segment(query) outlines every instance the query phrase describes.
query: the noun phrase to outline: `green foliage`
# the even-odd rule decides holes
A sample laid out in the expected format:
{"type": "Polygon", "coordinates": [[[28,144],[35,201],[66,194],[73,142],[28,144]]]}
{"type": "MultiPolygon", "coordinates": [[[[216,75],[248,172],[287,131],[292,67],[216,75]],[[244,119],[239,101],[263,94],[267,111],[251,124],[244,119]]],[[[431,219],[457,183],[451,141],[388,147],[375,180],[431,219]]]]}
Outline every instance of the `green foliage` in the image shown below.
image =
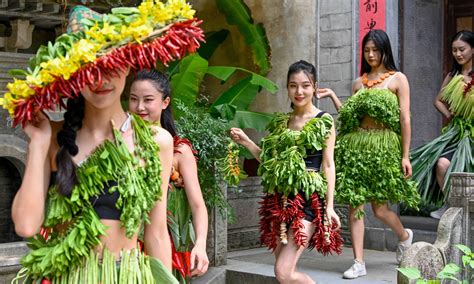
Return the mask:
{"type": "Polygon", "coordinates": [[[430,142],[414,149],[410,153],[410,157],[413,169],[413,178],[418,184],[419,191],[422,198],[427,203],[435,203],[441,199],[434,193],[439,192],[439,187],[436,181],[434,168],[438,159],[442,156],[448,153],[453,153],[453,157],[446,174],[448,177],[445,181],[444,188],[446,188],[445,197],[448,196],[450,178],[449,177],[451,172],[474,172],[474,158],[472,154],[472,150],[474,139],[474,121],[469,121],[460,117],[454,117],[452,121],[443,130],[441,135],[430,142]]]}
{"type": "MultiPolygon", "coordinates": [[[[349,204],[355,208],[369,201],[374,201],[380,203],[384,203],[388,200],[392,203],[404,202],[410,207],[416,208],[420,199],[417,190],[416,184],[412,181],[405,179],[401,170],[401,154],[400,137],[394,132],[388,129],[382,130],[364,130],[360,129],[344,135],[339,135],[336,144],[335,153],[336,175],[336,197],[337,201],[343,204],[349,204]]],[[[362,217],[363,213],[359,213],[358,217],[362,217]]]]}
{"type": "Polygon", "coordinates": [[[396,133],[400,134],[399,108],[397,96],[387,89],[361,89],[354,95],[349,98],[339,111],[338,122],[338,134],[344,134],[349,133],[360,126],[360,121],[365,115],[373,118],[389,128],[396,133]]]}
{"type": "Polygon", "coordinates": [[[213,31],[205,33],[206,43],[203,44],[198,50],[199,55],[203,58],[207,60],[209,60],[210,59],[212,55],[218,47],[227,37],[229,33],[229,31],[225,29],[224,29],[217,31],[213,31]]]}
{"type": "Polygon", "coordinates": [[[452,263],[448,263],[437,275],[435,280],[428,280],[423,278],[420,272],[417,268],[397,268],[398,271],[411,280],[417,280],[416,284],[431,284],[440,283],[444,280],[451,280],[459,284],[468,284],[473,282],[474,278],[473,272],[474,268],[474,254],[469,247],[461,244],[457,244],[454,246],[463,252],[462,261],[462,267],[460,267],[456,264],[452,263]]]}
{"type": "Polygon", "coordinates": [[[254,24],[250,11],[243,0],[216,0],[217,7],[226,17],[228,23],[232,25],[236,25],[246,42],[252,49],[254,63],[260,68],[260,74],[266,75],[271,70],[270,61],[270,48],[264,28],[261,24],[254,24]]]}
{"type": "Polygon", "coordinates": [[[262,184],[266,193],[273,193],[277,192],[287,196],[291,194],[297,194],[299,190],[303,190],[306,195],[306,199],[309,199],[312,193],[317,192],[319,196],[325,196],[327,188],[326,180],[320,172],[311,171],[307,171],[305,163],[303,159],[308,149],[322,150],[325,146],[325,142],[330,133],[333,122],[332,118],[326,114],[321,117],[313,118],[307,122],[303,128],[299,131],[292,130],[287,127],[289,119],[289,114],[280,114],[269,124],[268,129],[271,134],[262,140],[261,164],[258,171],[262,178],[262,184]]]}
{"type": "Polygon", "coordinates": [[[206,205],[209,209],[217,208],[222,216],[227,216],[230,222],[233,221],[234,216],[230,206],[221,189],[223,182],[222,177],[219,172],[219,168],[218,159],[226,156],[228,139],[227,133],[228,125],[225,120],[213,118],[205,108],[200,108],[195,106],[189,107],[180,102],[176,102],[176,106],[183,114],[176,122],[179,134],[181,137],[189,139],[198,153],[198,174],[202,191],[206,205]]]}
{"type": "MultiPolygon", "coordinates": [[[[260,75],[245,69],[237,67],[223,66],[208,66],[208,61],[196,54],[186,56],[178,65],[169,68],[167,73],[171,75],[172,97],[181,100],[186,107],[193,107],[196,103],[204,75],[208,74],[224,82],[237,72],[243,72],[248,74],[248,76],[229,87],[225,92],[220,95],[207,111],[211,113],[213,117],[230,121],[232,125],[237,125],[242,128],[250,128],[261,130],[270,120],[272,116],[249,111],[248,108],[260,90],[264,89],[273,94],[277,92],[278,86],[270,80],[260,75]]],[[[178,119],[182,114],[178,107],[175,115],[178,119]]]]}

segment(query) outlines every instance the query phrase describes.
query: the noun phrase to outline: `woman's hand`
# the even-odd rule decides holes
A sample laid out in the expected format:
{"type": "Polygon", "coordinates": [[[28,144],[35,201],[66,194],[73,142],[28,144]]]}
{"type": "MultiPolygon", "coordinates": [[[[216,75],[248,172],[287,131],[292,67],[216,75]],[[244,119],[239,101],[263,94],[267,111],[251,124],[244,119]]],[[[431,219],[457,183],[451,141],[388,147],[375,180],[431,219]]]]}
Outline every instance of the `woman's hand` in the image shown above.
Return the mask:
{"type": "Polygon", "coordinates": [[[239,128],[231,128],[230,131],[230,136],[233,141],[239,144],[244,146],[248,145],[251,141],[249,137],[245,134],[243,130],[239,128]]]}
{"type": "Polygon", "coordinates": [[[328,88],[318,88],[316,94],[316,98],[319,99],[329,97],[332,101],[337,111],[341,108],[342,104],[342,103],[339,99],[336,94],[332,89],[328,88]]]}
{"type": "Polygon", "coordinates": [[[35,143],[42,145],[49,149],[49,144],[50,146],[52,132],[50,122],[47,116],[43,112],[38,112],[35,116],[32,121],[27,122],[23,130],[30,139],[30,144],[35,143]]]}
{"type": "Polygon", "coordinates": [[[316,93],[316,97],[319,99],[328,97],[332,98],[332,97],[337,95],[335,93],[332,89],[328,88],[318,88],[316,93]]]}
{"type": "Polygon", "coordinates": [[[402,158],[401,165],[403,174],[405,178],[410,178],[412,175],[412,167],[410,162],[408,158],[402,158]]]}
{"type": "Polygon", "coordinates": [[[332,226],[333,219],[334,220],[335,220],[337,225],[337,229],[339,229],[341,226],[340,219],[339,217],[334,210],[334,208],[332,207],[327,207],[326,211],[326,215],[328,219],[330,225],[332,226]]]}
{"type": "Polygon", "coordinates": [[[191,268],[191,275],[194,276],[200,276],[207,272],[209,264],[208,255],[207,257],[205,246],[196,244],[193,249],[192,249],[190,258],[191,268]]]}

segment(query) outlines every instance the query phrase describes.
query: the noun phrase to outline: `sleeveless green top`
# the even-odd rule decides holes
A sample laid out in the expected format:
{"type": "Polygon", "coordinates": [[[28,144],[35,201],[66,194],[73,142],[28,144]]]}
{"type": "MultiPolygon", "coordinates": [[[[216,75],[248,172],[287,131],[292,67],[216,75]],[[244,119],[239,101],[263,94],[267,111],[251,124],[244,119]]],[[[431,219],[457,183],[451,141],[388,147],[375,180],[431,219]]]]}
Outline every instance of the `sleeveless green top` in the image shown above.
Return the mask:
{"type": "Polygon", "coordinates": [[[97,148],[77,169],[77,175],[78,183],[73,187],[71,196],[65,196],[59,193],[55,184],[48,191],[45,220],[43,226],[51,232],[46,240],[41,234],[30,239],[28,243],[31,251],[22,258],[21,262],[29,275],[40,279],[44,277],[49,279],[66,274],[72,269],[80,265],[83,259],[89,256],[91,250],[101,244],[100,237],[106,234],[106,226],[102,224],[91,204],[91,198],[99,195],[108,181],[117,181],[117,186],[110,187],[109,192],[119,191],[119,197],[116,205],[121,211],[120,221],[122,226],[126,231],[126,236],[130,238],[138,232],[143,222],[150,222],[148,214],[162,195],[160,178],[161,166],[159,159],[159,148],[154,138],[154,134],[149,125],[137,116],[133,116],[132,123],[135,145],[134,154],[130,153],[118,130],[114,129],[115,141],[106,141],[97,148]],[[59,231],[54,230],[55,226],[67,223],[67,229],[59,231]],[[140,161],[144,162],[144,166],[139,165],[140,161]]]}
{"type": "Polygon", "coordinates": [[[315,150],[317,151],[325,148],[325,141],[329,135],[333,123],[332,116],[326,115],[310,119],[300,131],[288,129],[289,114],[280,113],[271,121],[267,128],[270,134],[262,140],[261,163],[259,167],[258,172],[262,179],[262,183],[265,193],[279,193],[284,195],[295,194],[302,190],[308,200],[312,193],[317,192],[320,197],[324,197],[327,190],[327,185],[324,177],[320,172],[310,171],[306,171],[306,165],[303,159],[308,151],[315,150]]]}
{"type": "Polygon", "coordinates": [[[400,114],[398,99],[394,93],[388,89],[364,89],[359,90],[356,94],[353,95],[344,103],[339,112],[338,121],[338,134],[343,135],[352,132],[360,126],[361,120],[364,116],[368,116],[382,123],[393,131],[399,134],[401,133],[399,116],[400,114]]]}

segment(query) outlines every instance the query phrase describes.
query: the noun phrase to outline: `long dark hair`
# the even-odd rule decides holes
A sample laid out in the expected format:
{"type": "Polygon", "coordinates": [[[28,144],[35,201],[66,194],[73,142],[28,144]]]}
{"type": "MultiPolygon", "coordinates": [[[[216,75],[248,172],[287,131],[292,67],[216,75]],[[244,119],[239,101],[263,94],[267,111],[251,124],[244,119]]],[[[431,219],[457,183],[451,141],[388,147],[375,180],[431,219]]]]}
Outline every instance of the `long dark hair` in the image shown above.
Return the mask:
{"type": "Polygon", "coordinates": [[[77,183],[76,166],[72,159],[73,156],[77,155],[79,149],[76,143],[76,133],[82,126],[82,121],[84,117],[85,100],[83,96],[79,95],[76,99],[68,99],[67,104],[67,110],[64,116],[64,122],[62,128],[57,135],[57,141],[60,148],[56,155],[56,162],[58,170],[56,177],[56,183],[58,187],[58,191],[65,196],[70,196],[72,191],[73,186],[77,183]]]}
{"type": "MultiPolygon", "coordinates": [[[[453,42],[459,40],[461,40],[465,42],[470,45],[471,48],[474,48],[474,33],[470,31],[464,30],[460,31],[454,35],[450,42],[450,47],[452,47],[453,42]]],[[[451,70],[450,73],[451,76],[454,76],[462,72],[462,66],[458,63],[454,57],[453,55],[453,65],[451,70]]]]}
{"type": "MultiPolygon", "coordinates": [[[[139,81],[149,80],[156,89],[158,91],[162,93],[162,100],[163,100],[169,97],[171,98],[171,90],[168,78],[162,73],[156,70],[139,70],[136,74],[134,82],[139,81]]],[[[171,104],[169,104],[166,109],[163,110],[161,114],[160,121],[161,126],[169,132],[173,137],[177,135],[176,127],[174,122],[171,104]]]]}
{"type": "Polygon", "coordinates": [[[362,64],[361,65],[360,75],[371,72],[371,67],[366,60],[364,56],[364,52],[363,51],[368,41],[372,40],[379,51],[380,51],[382,59],[382,63],[388,71],[399,71],[395,64],[393,56],[389,38],[387,34],[383,30],[375,29],[369,31],[364,37],[362,41],[362,45],[361,60],[362,64]]]}
{"type": "MultiPolygon", "coordinates": [[[[307,75],[314,87],[316,88],[317,77],[316,73],[316,69],[314,65],[308,62],[303,60],[300,60],[290,65],[287,75],[287,87],[289,83],[290,76],[297,73],[302,72],[307,75]]],[[[293,103],[291,103],[291,108],[293,108],[293,103]]]]}

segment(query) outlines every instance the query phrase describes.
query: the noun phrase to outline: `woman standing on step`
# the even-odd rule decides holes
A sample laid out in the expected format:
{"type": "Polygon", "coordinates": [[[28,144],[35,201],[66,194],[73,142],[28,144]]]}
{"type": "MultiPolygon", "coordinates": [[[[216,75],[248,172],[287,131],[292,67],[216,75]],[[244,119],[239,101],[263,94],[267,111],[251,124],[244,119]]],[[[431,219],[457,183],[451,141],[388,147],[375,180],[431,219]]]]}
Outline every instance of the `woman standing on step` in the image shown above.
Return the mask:
{"type": "Polygon", "coordinates": [[[146,120],[160,125],[173,136],[174,146],[173,164],[170,179],[170,189],[168,195],[168,224],[173,242],[173,274],[183,283],[190,283],[192,276],[201,276],[207,271],[209,262],[206,252],[206,245],[208,226],[208,214],[199,184],[196,159],[196,152],[189,140],[178,136],[171,108],[171,90],[167,77],[160,72],[153,70],[140,70],[136,75],[131,87],[129,99],[129,110],[146,120]]]}
{"type": "Polygon", "coordinates": [[[277,114],[267,128],[271,134],[262,140],[260,149],[240,128],[232,128],[230,133],[233,140],[247,148],[257,160],[261,162],[258,172],[262,179],[265,195],[260,203],[260,227],[262,243],[275,252],[275,276],[282,283],[315,283],[308,275],[296,270],[297,262],[305,248],[315,248],[323,254],[341,252],[342,239],[339,235],[340,220],[333,208],[335,177],[335,171],[333,157],[335,134],[332,117],[314,106],[312,102],[316,92],[316,68],[311,64],[302,60],[290,65],[287,77],[287,89],[293,112],[277,114]]]}
{"type": "MultiPolygon", "coordinates": [[[[423,199],[429,202],[436,200],[437,187],[444,193],[444,201],[448,196],[448,180],[451,172],[474,172],[474,158],[472,152],[474,148],[473,140],[474,130],[474,74],[473,65],[474,43],[474,33],[469,31],[460,31],[451,40],[453,63],[452,69],[444,80],[440,91],[434,102],[436,109],[450,122],[443,130],[442,135],[430,142],[411,151],[413,170],[413,177],[418,183],[420,193],[423,199]]],[[[432,218],[440,219],[447,207],[445,203],[441,208],[431,213],[432,218]]]]}
{"type": "Polygon", "coordinates": [[[354,257],[354,264],[343,274],[344,278],[351,279],[366,275],[366,271],[363,253],[364,231],[364,204],[370,201],[375,216],[392,229],[398,237],[399,241],[395,259],[400,263],[403,252],[411,245],[413,234],[410,229],[405,229],[396,213],[390,210],[388,202],[394,203],[403,202],[412,207],[416,207],[419,200],[415,182],[408,180],[412,174],[409,158],[409,151],[411,135],[409,86],[406,76],[396,70],[388,36],[383,30],[372,30],[363,38],[362,47],[363,47],[361,76],[355,80],[352,86],[353,95],[342,105],[334,94],[330,94],[336,107],[339,111],[338,124],[338,136],[336,146],[337,197],[339,201],[350,205],[350,226],[354,257]]]}

